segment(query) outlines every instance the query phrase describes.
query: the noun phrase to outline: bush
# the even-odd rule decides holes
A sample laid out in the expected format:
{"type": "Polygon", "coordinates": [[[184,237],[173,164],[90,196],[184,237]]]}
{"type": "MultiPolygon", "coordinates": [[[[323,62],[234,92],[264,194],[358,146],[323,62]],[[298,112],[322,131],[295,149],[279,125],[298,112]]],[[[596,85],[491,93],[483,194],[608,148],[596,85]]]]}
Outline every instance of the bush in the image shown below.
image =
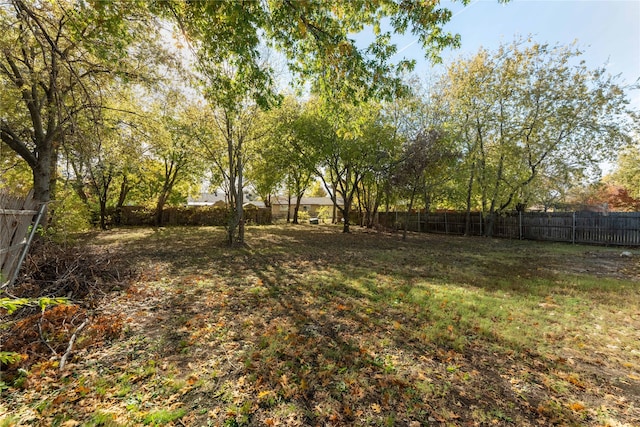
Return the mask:
{"type": "Polygon", "coordinates": [[[52,236],[54,240],[61,241],[67,240],[70,235],[89,230],[91,225],[91,215],[87,206],[72,189],[66,187],[61,190],[55,200],[49,204],[49,212],[52,220],[47,228],[47,234],[52,236]]]}

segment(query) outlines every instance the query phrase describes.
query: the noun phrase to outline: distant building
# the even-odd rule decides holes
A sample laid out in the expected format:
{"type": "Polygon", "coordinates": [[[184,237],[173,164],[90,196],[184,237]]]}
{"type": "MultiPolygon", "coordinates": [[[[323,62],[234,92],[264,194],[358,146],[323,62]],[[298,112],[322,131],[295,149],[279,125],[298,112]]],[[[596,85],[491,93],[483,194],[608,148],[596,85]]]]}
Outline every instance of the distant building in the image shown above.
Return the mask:
{"type": "Polygon", "coordinates": [[[223,191],[217,191],[213,193],[202,193],[196,197],[188,197],[187,202],[187,206],[226,206],[226,197],[223,191]]]}
{"type": "MultiPolygon", "coordinates": [[[[304,212],[308,213],[309,217],[318,217],[321,209],[323,208],[332,210],[334,205],[332,199],[329,197],[302,197],[300,200],[300,205],[299,212],[304,212]]],[[[283,219],[287,217],[287,212],[289,209],[289,214],[292,219],[294,212],[297,198],[293,197],[292,196],[289,207],[289,200],[287,196],[279,195],[271,199],[272,219],[283,219]]],[[[342,199],[338,199],[338,204],[342,206],[342,199]]]]}

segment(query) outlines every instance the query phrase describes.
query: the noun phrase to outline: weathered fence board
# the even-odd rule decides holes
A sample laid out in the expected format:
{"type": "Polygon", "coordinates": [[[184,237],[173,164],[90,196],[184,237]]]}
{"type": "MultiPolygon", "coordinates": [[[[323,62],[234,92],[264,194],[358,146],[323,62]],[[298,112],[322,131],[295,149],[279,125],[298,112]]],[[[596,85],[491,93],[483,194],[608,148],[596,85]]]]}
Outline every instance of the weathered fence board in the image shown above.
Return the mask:
{"type": "MultiPolygon", "coordinates": [[[[607,213],[581,212],[552,212],[548,213],[530,212],[514,212],[516,213],[494,217],[493,237],[516,239],[627,246],[640,246],[640,212],[614,212],[607,213]]],[[[403,229],[406,220],[408,231],[463,235],[465,232],[468,213],[458,212],[412,213],[407,216],[406,212],[381,212],[378,217],[380,224],[388,228],[403,229]]],[[[470,225],[469,235],[482,235],[486,233],[487,221],[480,212],[473,212],[469,215],[470,225]]]]}
{"type": "Polygon", "coordinates": [[[39,212],[36,210],[37,204],[30,195],[26,199],[13,196],[0,191],[0,288],[7,286],[13,279],[17,271],[20,267],[22,253],[25,249],[27,245],[27,232],[32,223],[33,217],[39,212]]]}

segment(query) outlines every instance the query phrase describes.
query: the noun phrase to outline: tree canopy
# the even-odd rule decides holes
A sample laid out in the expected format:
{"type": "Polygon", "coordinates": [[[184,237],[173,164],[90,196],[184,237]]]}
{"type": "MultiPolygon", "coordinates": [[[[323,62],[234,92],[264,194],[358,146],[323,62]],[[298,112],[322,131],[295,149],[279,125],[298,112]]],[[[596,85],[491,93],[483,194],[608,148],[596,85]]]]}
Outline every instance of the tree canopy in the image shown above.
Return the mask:
{"type": "MultiPolygon", "coordinates": [[[[554,204],[603,160],[610,159],[629,141],[634,129],[633,112],[628,110],[628,90],[602,68],[588,69],[575,46],[555,46],[523,40],[453,61],[432,87],[424,88],[419,77],[406,74],[413,64],[406,60],[391,61],[398,51],[392,42],[392,33],[412,33],[421,43],[427,58],[436,62],[442,48],[459,46],[459,38],[442,30],[452,14],[436,2],[281,0],[254,2],[217,1],[105,2],[66,0],[39,2],[12,0],[0,5],[0,100],[1,186],[26,190],[25,175],[29,173],[37,199],[45,203],[55,197],[56,183],[62,183],[64,197],[75,194],[74,206],[85,206],[103,228],[112,209],[116,224],[124,204],[142,204],[156,212],[156,224],[161,225],[163,206],[182,203],[202,184],[223,189],[229,206],[228,242],[243,244],[243,203],[248,189],[253,189],[267,205],[276,194],[298,201],[319,181],[344,220],[345,232],[355,211],[362,225],[373,227],[379,208],[480,210],[489,223],[494,216],[515,209],[554,204]],[[291,78],[308,86],[304,96],[278,93],[276,64],[270,61],[270,52],[276,50],[286,59],[291,78]],[[374,33],[372,44],[362,47],[355,42],[355,34],[366,29],[374,33]]],[[[621,156],[615,184],[628,186],[634,176],[636,156],[630,148],[621,156]]]]}

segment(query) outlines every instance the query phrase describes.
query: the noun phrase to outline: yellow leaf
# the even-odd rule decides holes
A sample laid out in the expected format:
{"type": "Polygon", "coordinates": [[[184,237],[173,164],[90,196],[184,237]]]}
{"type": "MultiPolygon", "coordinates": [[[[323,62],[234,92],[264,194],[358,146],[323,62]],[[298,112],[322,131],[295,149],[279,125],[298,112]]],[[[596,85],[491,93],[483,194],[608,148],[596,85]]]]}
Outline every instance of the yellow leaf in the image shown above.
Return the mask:
{"type": "Polygon", "coordinates": [[[375,403],[371,405],[371,409],[376,413],[380,413],[381,411],[381,406],[377,403],[375,403]]]}
{"type": "Polygon", "coordinates": [[[263,391],[259,392],[258,397],[260,399],[262,399],[272,394],[272,391],[268,391],[270,390],[266,391],[263,391]]]}
{"type": "Polygon", "coordinates": [[[570,405],[570,409],[577,412],[585,409],[585,406],[580,403],[577,403],[577,402],[570,405]]]}

